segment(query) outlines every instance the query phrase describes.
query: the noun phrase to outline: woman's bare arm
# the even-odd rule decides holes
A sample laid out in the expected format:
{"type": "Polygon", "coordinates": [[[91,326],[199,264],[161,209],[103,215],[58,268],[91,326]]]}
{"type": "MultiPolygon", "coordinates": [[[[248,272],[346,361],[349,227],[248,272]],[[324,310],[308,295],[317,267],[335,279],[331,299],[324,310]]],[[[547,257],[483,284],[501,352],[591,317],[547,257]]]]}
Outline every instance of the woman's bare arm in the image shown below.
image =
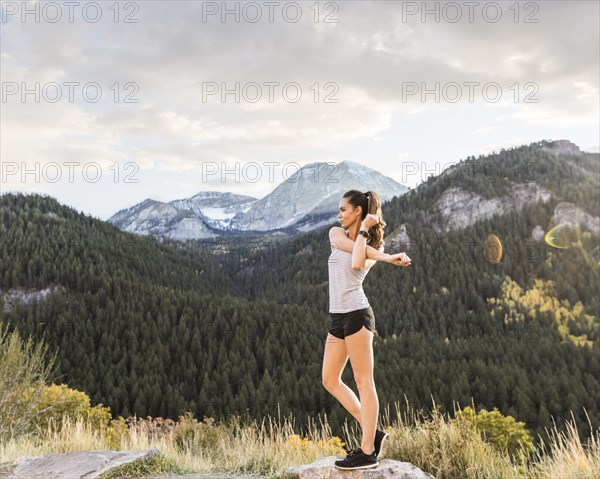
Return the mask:
{"type": "MultiPolygon", "coordinates": [[[[332,247],[346,252],[353,253],[355,242],[346,236],[343,228],[337,227],[332,227],[329,232],[329,236],[332,247]]],[[[366,248],[366,258],[377,261],[388,261],[390,257],[388,253],[383,253],[383,247],[379,250],[367,245],[366,248]]]]}

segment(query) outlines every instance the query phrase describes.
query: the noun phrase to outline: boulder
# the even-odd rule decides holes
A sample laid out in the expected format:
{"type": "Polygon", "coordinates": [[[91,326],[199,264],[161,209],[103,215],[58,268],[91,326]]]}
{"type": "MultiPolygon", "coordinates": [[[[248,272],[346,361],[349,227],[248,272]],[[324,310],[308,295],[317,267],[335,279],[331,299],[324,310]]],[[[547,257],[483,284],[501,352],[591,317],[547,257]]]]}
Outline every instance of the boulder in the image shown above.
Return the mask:
{"type": "Polygon", "coordinates": [[[339,469],[334,465],[335,461],[341,459],[341,457],[335,456],[328,456],[317,460],[310,464],[289,467],[288,472],[296,474],[302,479],[393,479],[436,479],[432,475],[423,471],[411,463],[388,459],[380,460],[378,466],[374,468],[357,470],[352,471],[339,469]]]}
{"type": "Polygon", "coordinates": [[[41,457],[21,456],[14,463],[15,467],[7,477],[7,479],[77,479],[81,478],[93,479],[112,468],[141,459],[152,457],[158,453],[156,449],[141,451],[116,451],[110,450],[78,451],[60,454],[53,454],[41,457]]]}

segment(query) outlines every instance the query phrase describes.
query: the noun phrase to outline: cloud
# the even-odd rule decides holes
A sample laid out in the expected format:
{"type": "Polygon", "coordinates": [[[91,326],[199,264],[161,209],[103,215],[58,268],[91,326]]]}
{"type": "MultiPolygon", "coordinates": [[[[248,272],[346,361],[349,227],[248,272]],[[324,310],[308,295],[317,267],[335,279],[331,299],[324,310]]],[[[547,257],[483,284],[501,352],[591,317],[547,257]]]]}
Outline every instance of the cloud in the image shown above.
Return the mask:
{"type": "MultiPolygon", "coordinates": [[[[461,20],[452,24],[453,10],[442,2],[426,3],[428,11],[438,9],[439,23],[431,13],[421,22],[423,2],[332,2],[333,7],[320,3],[317,11],[304,2],[299,22],[284,21],[279,7],[274,10],[274,22],[269,22],[265,2],[261,21],[221,22],[216,14],[202,19],[209,2],[133,2],[137,11],[120,6],[120,22],[114,22],[113,11],[103,4],[102,19],[96,23],[83,21],[79,12],[70,24],[65,13],[60,23],[21,21],[17,14],[2,24],[2,82],[48,85],[51,81],[63,86],[63,99],[57,103],[20,101],[17,94],[2,102],[2,158],[21,161],[98,161],[104,165],[134,161],[145,171],[190,173],[198,170],[203,162],[270,161],[306,163],[320,159],[342,161],[354,150],[394,162],[404,130],[395,132],[400,119],[412,122],[453,114],[453,123],[471,123],[476,110],[478,126],[467,129],[489,140],[488,149],[516,141],[515,124],[532,128],[520,137],[534,141],[549,135],[549,128],[573,129],[598,125],[598,13],[598,2],[529,2],[532,6],[518,5],[519,21],[515,21],[514,3],[501,2],[503,16],[498,22],[484,21],[481,6],[474,10],[474,21],[470,23],[464,1],[461,20]],[[103,98],[96,103],[84,100],[81,86],[92,81],[101,86],[103,98]],[[482,86],[494,82],[500,84],[502,97],[497,103],[485,102],[482,86]],[[65,100],[64,82],[79,82],[73,103],[65,100]],[[303,92],[298,102],[287,101],[283,92],[287,84],[290,96],[298,84],[303,92]],[[231,92],[221,101],[222,86],[232,90],[239,83],[239,102],[231,92]],[[454,104],[444,97],[453,95],[459,85],[462,99],[454,104]],[[220,87],[218,94],[202,97],[210,84],[220,87]],[[478,83],[471,103],[466,82],[478,83]],[[261,100],[253,102],[256,86],[260,86],[261,100]],[[133,12],[137,24],[122,21],[133,12]],[[138,103],[124,103],[125,96],[132,95],[138,103]],[[415,15],[407,15],[407,7],[420,9],[415,15]],[[434,102],[436,83],[442,98],[434,102]],[[337,23],[324,23],[326,16],[338,19],[337,23]],[[528,94],[539,102],[525,103],[528,94]],[[416,94],[405,94],[416,85],[416,94]],[[430,91],[422,102],[423,89],[430,91]]],[[[412,138],[411,151],[431,141],[431,132],[424,128],[412,138]]],[[[243,9],[243,3],[228,3],[228,7],[243,9]]],[[[256,193],[258,185],[246,185],[256,193]]]]}

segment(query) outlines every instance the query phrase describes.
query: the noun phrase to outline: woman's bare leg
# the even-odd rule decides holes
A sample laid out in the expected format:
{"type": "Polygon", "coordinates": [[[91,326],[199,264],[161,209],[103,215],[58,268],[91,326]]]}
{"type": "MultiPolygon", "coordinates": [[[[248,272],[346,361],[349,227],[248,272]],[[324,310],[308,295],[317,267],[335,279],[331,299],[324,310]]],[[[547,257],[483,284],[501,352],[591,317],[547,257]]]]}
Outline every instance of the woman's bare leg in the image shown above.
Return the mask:
{"type": "Polygon", "coordinates": [[[374,450],[374,444],[376,428],[379,411],[379,403],[374,381],[373,377],[374,359],[372,344],[374,333],[363,326],[359,331],[351,335],[345,337],[345,343],[350,360],[356,383],[359,391],[361,408],[361,422],[363,437],[362,436],[361,448],[365,454],[371,454],[374,450]]]}
{"type": "Polygon", "coordinates": [[[346,384],[342,382],[341,378],[343,371],[348,359],[348,353],[346,347],[345,341],[334,336],[328,333],[325,345],[322,372],[322,383],[326,390],[331,393],[354,418],[361,424],[362,422],[361,404],[355,393],[346,384]]]}

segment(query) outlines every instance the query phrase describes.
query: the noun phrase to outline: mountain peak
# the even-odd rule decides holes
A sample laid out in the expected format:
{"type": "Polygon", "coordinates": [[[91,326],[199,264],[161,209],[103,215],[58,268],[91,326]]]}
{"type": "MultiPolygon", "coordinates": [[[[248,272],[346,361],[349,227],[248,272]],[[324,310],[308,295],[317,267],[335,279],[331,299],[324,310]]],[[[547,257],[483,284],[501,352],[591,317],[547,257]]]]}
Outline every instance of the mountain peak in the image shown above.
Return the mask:
{"type": "Polygon", "coordinates": [[[339,200],[345,191],[356,189],[377,191],[383,202],[403,194],[409,189],[390,178],[362,164],[347,160],[335,165],[330,162],[314,162],[304,166],[262,199],[230,193],[213,191],[198,192],[195,196],[163,203],[150,200],[113,215],[108,221],[121,229],[142,234],[151,234],[179,239],[209,237],[232,232],[265,232],[290,228],[298,232],[313,229],[336,221],[339,200]]]}
{"type": "Polygon", "coordinates": [[[360,163],[348,160],[344,160],[337,165],[340,167],[345,168],[351,170],[361,170],[361,171],[371,169],[360,163]]]}

